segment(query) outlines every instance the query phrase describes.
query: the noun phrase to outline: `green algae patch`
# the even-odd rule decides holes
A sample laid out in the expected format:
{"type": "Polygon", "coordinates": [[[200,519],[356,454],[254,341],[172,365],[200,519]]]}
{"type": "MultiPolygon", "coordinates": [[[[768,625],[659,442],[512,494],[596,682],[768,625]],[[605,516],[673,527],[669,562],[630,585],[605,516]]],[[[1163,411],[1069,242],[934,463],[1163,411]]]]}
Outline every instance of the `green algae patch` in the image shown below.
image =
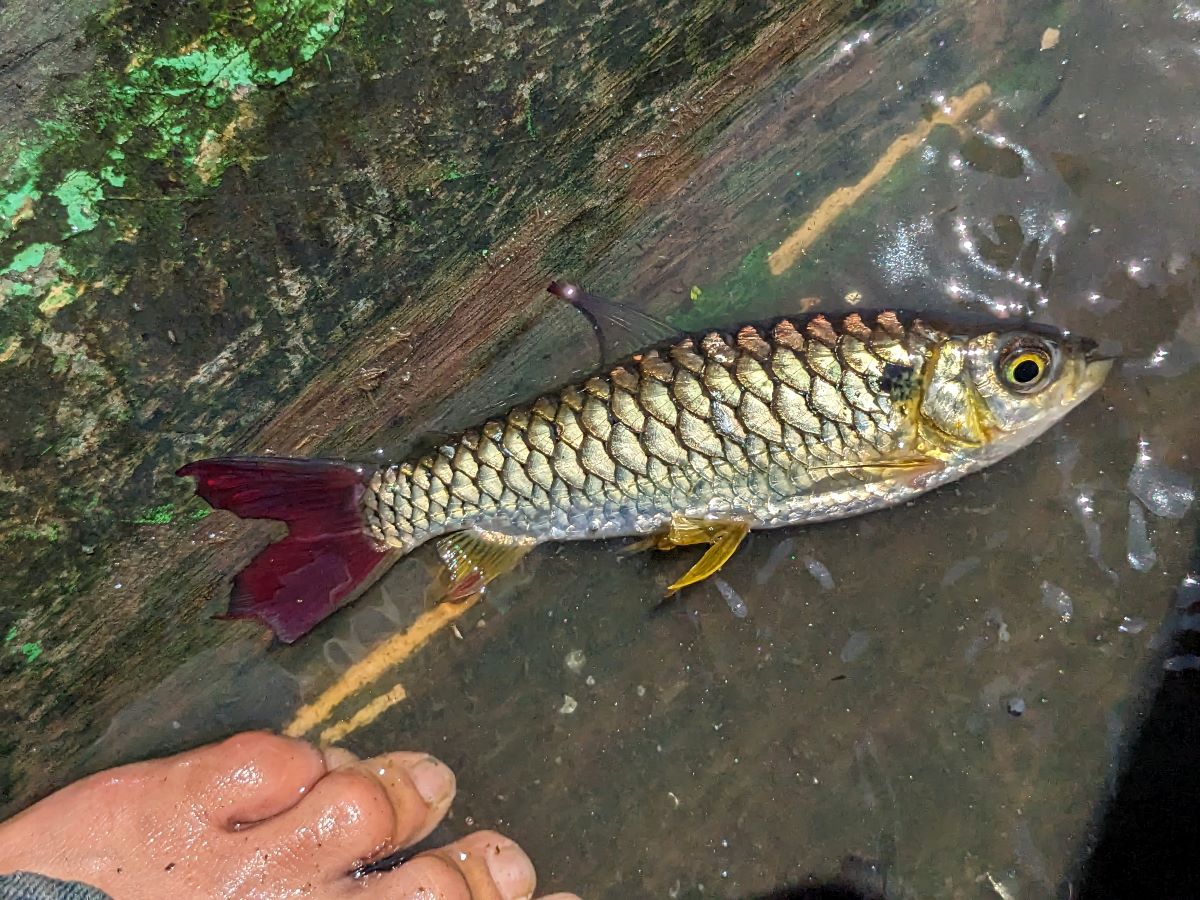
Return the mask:
{"type": "Polygon", "coordinates": [[[68,222],[72,233],[78,233],[90,230],[95,227],[99,220],[98,205],[105,197],[99,181],[89,173],[77,170],[69,172],[62,182],[52,193],[62,204],[66,210],[68,222]]]}
{"type": "MultiPolygon", "coordinates": [[[[49,316],[73,302],[83,292],[83,286],[72,279],[77,273],[73,265],[62,258],[62,246],[39,241],[19,249],[10,261],[0,269],[0,337],[4,342],[4,351],[0,353],[0,363],[16,357],[21,338],[40,329],[30,325],[37,314],[49,316]]],[[[0,252],[5,244],[0,240],[0,252]]]]}
{"type": "Polygon", "coordinates": [[[767,262],[768,246],[760,244],[749,251],[732,271],[718,281],[708,286],[692,285],[688,295],[692,304],[691,308],[670,317],[671,324],[684,330],[693,330],[738,319],[752,318],[759,311],[772,308],[773,300],[787,292],[787,286],[770,273],[767,262]]]}
{"type": "MultiPolygon", "coordinates": [[[[106,63],[53,99],[34,133],[20,136],[0,165],[0,346],[38,334],[51,316],[83,292],[65,276],[97,269],[115,241],[136,242],[147,217],[145,204],[154,204],[155,234],[167,241],[182,231],[182,202],[209,197],[228,166],[245,159],[246,130],[260,121],[247,103],[288,81],[342,29],[348,0],[258,0],[249,9],[230,0],[155,27],[131,20],[110,46],[97,48],[106,63]],[[54,260],[48,254],[53,239],[60,239],[54,260]]],[[[26,359],[28,354],[6,353],[0,363],[26,359]]],[[[127,9],[113,14],[117,19],[138,14],[127,9]]]]}
{"type": "MultiPolygon", "coordinates": [[[[144,145],[137,148],[146,159],[173,161],[182,154],[194,167],[204,136],[222,132],[235,117],[237,102],[256,91],[280,86],[294,76],[297,65],[307,62],[342,26],[347,0],[294,0],[290,2],[260,2],[255,5],[254,23],[267,23],[247,33],[224,33],[215,30],[183,44],[178,50],[135,57],[121,77],[109,86],[112,101],[106,117],[118,133],[144,145]]],[[[124,151],[121,159],[110,164],[111,175],[126,179],[134,172],[122,170],[124,151]]]]}
{"type": "MultiPolygon", "coordinates": [[[[43,653],[43,647],[39,641],[30,641],[21,643],[9,648],[14,652],[23,655],[27,664],[35,662],[43,653]]],[[[5,645],[11,645],[16,640],[19,630],[16,625],[11,625],[5,634],[3,641],[5,645]]]]}
{"type": "Polygon", "coordinates": [[[48,251],[52,249],[54,245],[42,242],[29,245],[17,252],[9,264],[0,269],[0,276],[21,274],[42,266],[48,251]]]}
{"type": "Polygon", "coordinates": [[[27,663],[33,663],[42,655],[43,649],[40,642],[27,642],[18,646],[17,650],[24,655],[27,663]]]}
{"type": "Polygon", "coordinates": [[[25,540],[44,540],[52,543],[58,541],[61,536],[61,527],[56,523],[49,523],[34,527],[17,528],[13,533],[14,537],[25,540]]]}
{"type": "Polygon", "coordinates": [[[37,185],[40,173],[39,162],[39,151],[22,144],[17,151],[14,159],[0,180],[0,236],[11,230],[20,222],[33,216],[36,201],[41,199],[42,194],[37,185]]]}
{"type": "MultiPolygon", "coordinates": [[[[185,504],[184,508],[177,511],[172,504],[168,503],[146,508],[138,516],[131,520],[133,524],[142,525],[166,525],[177,523],[197,522],[212,514],[212,508],[206,505],[196,506],[188,510],[189,504],[185,504]]],[[[192,502],[203,503],[194,498],[192,502]]]]}
{"type": "Polygon", "coordinates": [[[171,504],[164,504],[144,510],[142,513],[132,520],[134,524],[149,525],[162,525],[171,524],[174,520],[175,515],[174,508],[171,504]]]}

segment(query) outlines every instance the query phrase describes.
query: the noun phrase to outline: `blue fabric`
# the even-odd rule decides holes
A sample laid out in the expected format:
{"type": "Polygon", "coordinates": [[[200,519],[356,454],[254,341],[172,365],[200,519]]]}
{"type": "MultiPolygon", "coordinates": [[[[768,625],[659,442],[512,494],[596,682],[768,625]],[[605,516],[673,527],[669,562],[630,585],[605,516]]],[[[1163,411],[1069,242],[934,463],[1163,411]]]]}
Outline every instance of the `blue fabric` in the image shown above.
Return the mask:
{"type": "Polygon", "coordinates": [[[113,900],[106,893],[96,888],[77,882],[65,882],[28,872],[18,872],[7,875],[0,875],[0,900],[113,900]]]}

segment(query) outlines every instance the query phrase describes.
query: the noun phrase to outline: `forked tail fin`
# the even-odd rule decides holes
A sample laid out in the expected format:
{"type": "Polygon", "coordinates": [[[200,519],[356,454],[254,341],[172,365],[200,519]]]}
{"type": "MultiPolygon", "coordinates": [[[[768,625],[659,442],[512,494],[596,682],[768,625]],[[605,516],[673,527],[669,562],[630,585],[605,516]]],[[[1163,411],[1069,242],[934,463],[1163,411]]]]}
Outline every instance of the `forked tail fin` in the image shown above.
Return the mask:
{"type": "Polygon", "coordinates": [[[265,518],[287,522],[288,536],[268,546],[235,577],[228,611],[223,619],[256,619],[269,626],[281,641],[292,644],[358,591],[392,554],[377,544],[366,531],[360,499],[366,487],[363,468],[331,461],[262,457],[230,457],[197,461],[183,466],[176,475],[196,478],[196,492],[213,507],[228,510],[243,518],[265,518]]]}

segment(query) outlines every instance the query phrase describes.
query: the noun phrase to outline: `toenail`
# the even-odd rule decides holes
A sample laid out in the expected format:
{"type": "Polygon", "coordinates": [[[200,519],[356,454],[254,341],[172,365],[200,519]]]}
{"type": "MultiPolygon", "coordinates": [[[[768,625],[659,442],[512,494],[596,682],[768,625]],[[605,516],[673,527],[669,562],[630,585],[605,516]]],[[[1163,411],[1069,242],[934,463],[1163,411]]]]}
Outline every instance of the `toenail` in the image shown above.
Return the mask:
{"type": "Polygon", "coordinates": [[[455,778],[451,770],[443,763],[431,756],[425,756],[410,765],[409,774],[413,784],[424,801],[431,807],[441,806],[455,791],[455,778]]]}
{"type": "Polygon", "coordinates": [[[515,900],[528,900],[532,895],[536,880],[535,870],[528,856],[514,843],[509,842],[498,846],[487,848],[483,853],[488,868],[493,880],[503,896],[515,900]]]}
{"type": "Polygon", "coordinates": [[[342,766],[359,761],[359,757],[350,751],[340,747],[330,746],[321,748],[324,763],[327,771],[331,771],[342,766]]]}

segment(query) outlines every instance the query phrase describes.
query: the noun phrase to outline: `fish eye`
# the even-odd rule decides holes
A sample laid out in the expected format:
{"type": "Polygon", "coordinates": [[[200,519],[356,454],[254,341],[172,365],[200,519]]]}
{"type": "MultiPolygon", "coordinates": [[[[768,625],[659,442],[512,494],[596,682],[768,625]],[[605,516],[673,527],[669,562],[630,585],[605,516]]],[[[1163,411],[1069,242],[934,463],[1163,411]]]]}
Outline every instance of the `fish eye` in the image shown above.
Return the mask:
{"type": "Polygon", "coordinates": [[[1008,388],[1019,393],[1032,393],[1045,385],[1051,371],[1053,358],[1049,347],[1041,343],[1019,342],[1009,348],[1002,354],[998,368],[1001,379],[1008,388]]]}

